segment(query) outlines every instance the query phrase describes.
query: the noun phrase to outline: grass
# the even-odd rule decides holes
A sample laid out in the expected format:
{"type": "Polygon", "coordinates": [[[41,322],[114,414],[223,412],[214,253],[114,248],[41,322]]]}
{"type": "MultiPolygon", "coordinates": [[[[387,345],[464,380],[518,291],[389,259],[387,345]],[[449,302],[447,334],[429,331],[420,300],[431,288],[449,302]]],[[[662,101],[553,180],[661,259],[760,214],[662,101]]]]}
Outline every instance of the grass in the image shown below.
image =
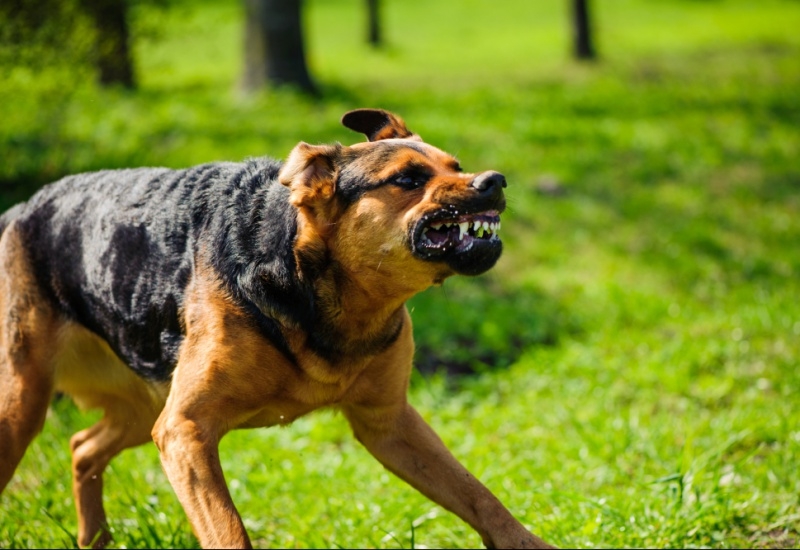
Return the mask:
{"type": "MultiPolygon", "coordinates": [[[[283,89],[244,99],[238,93],[240,10],[238,2],[175,4],[170,8],[138,7],[139,91],[97,90],[85,68],[14,69],[0,85],[4,124],[0,128],[0,209],[31,193],[35,186],[67,172],[141,164],[180,165],[265,154],[284,156],[298,140],[352,142],[356,139],[336,122],[345,109],[378,105],[395,110],[427,140],[459,155],[465,169],[497,168],[509,177],[509,208],[503,222],[506,253],[496,269],[481,278],[453,280],[412,300],[420,367],[410,397],[459,458],[496,493],[522,521],[555,545],[592,547],[790,547],[800,545],[800,300],[800,91],[800,4],[786,0],[705,2],[685,0],[617,0],[597,4],[602,63],[582,66],[568,61],[563,2],[468,2],[457,12],[448,4],[411,0],[387,4],[388,48],[373,52],[361,43],[361,3],[317,0],[307,5],[311,65],[326,95],[317,102],[283,89]],[[447,378],[443,368],[479,373],[447,378]]],[[[481,540],[462,523],[392,477],[355,443],[342,417],[320,412],[283,429],[235,432],[224,439],[221,454],[231,492],[257,545],[287,547],[479,546],[481,540]]],[[[0,502],[0,547],[74,546],[75,521],[70,492],[68,436],[93,422],[97,413],[80,413],[60,399],[0,502]]],[[[197,544],[150,445],[115,458],[106,477],[107,508],[117,545],[131,547],[191,547],[197,544]]]]}

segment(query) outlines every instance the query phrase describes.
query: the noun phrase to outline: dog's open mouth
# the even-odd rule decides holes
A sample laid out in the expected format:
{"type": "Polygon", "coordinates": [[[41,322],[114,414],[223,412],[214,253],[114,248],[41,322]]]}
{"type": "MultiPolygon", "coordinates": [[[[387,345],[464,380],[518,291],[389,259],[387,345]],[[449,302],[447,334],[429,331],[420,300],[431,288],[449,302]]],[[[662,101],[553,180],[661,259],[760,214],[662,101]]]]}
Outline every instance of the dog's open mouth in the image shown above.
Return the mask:
{"type": "Polygon", "coordinates": [[[456,217],[444,219],[436,217],[423,221],[418,227],[415,248],[418,253],[429,256],[436,256],[451,250],[458,252],[466,252],[476,245],[485,245],[495,241],[499,243],[498,231],[501,225],[499,213],[495,209],[475,214],[466,214],[456,217]]]}
{"type": "Polygon", "coordinates": [[[492,267],[500,256],[502,251],[502,243],[498,235],[500,228],[500,211],[495,209],[474,213],[459,213],[452,206],[442,210],[427,215],[417,222],[411,231],[412,247],[415,255],[424,260],[445,262],[458,273],[473,275],[481,273],[492,267]]]}

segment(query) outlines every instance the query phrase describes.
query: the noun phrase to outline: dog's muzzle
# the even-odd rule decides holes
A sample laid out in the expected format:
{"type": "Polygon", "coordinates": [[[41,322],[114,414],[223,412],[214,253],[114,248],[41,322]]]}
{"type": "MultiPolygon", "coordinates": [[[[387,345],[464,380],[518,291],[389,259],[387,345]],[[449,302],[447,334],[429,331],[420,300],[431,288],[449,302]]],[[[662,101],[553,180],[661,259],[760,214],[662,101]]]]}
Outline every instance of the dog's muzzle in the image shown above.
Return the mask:
{"type": "Polygon", "coordinates": [[[500,215],[505,207],[505,199],[502,189],[507,185],[503,175],[493,171],[480,174],[470,183],[467,194],[458,201],[427,213],[411,228],[411,241],[414,254],[424,260],[445,262],[458,273],[469,275],[477,275],[489,269],[496,263],[502,252],[502,243],[498,235],[501,226],[500,215]]]}

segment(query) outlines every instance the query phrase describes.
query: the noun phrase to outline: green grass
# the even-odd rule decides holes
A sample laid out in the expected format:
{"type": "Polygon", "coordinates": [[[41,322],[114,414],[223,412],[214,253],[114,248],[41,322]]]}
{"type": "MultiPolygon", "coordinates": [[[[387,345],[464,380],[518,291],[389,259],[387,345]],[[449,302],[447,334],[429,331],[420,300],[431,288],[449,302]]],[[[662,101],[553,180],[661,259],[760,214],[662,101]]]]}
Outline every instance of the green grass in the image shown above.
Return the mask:
{"type": "MultiPolygon", "coordinates": [[[[317,102],[283,89],[246,98],[237,94],[241,12],[238,2],[184,3],[168,9],[142,8],[137,12],[139,91],[97,90],[86,67],[15,68],[0,84],[4,123],[0,126],[0,209],[31,193],[35,186],[65,173],[106,167],[151,164],[174,166],[266,154],[284,157],[298,140],[351,142],[359,139],[337,124],[343,111],[365,105],[394,109],[427,140],[457,154],[466,169],[498,169],[507,174],[509,206],[503,225],[506,253],[494,270],[482,278],[453,280],[412,300],[420,367],[475,370],[473,376],[415,375],[410,398],[464,463],[494,491],[522,521],[547,540],[562,546],[787,547],[800,545],[800,164],[800,3],[789,1],[615,0],[596,4],[602,63],[578,66],[568,59],[564,1],[465,2],[458,10],[450,3],[413,0],[387,3],[388,47],[374,52],[362,44],[361,1],[316,0],[306,9],[311,64],[326,96],[317,102]],[[557,182],[560,193],[547,193],[544,182],[557,182]]],[[[353,439],[342,417],[319,412],[282,429],[235,432],[222,441],[222,459],[231,491],[256,544],[264,546],[479,546],[477,534],[384,471],[353,439]]],[[[70,491],[68,436],[96,419],[60,400],[0,502],[0,547],[72,546],[76,529],[70,491]]],[[[106,477],[107,510],[118,546],[197,546],[188,524],[161,470],[152,445],[125,452],[113,462],[106,477]]]]}

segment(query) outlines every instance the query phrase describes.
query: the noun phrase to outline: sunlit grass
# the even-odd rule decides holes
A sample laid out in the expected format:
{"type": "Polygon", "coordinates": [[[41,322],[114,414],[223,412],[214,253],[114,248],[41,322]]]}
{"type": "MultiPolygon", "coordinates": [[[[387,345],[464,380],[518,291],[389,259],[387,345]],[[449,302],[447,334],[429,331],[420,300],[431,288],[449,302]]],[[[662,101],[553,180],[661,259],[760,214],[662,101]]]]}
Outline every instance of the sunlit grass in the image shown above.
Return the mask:
{"type": "MultiPolygon", "coordinates": [[[[96,90],[84,69],[35,75],[20,69],[0,84],[0,102],[9,107],[0,131],[1,209],[32,191],[32,185],[68,172],[127,165],[181,165],[266,154],[283,158],[297,141],[349,143],[360,139],[337,123],[343,111],[364,105],[393,108],[427,140],[457,154],[466,169],[501,169],[510,181],[503,225],[506,253],[493,272],[477,279],[453,280],[412,300],[420,366],[477,370],[475,377],[415,376],[410,398],[468,467],[491,487],[520,519],[546,539],[563,546],[788,547],[800,544],[800,401],[800,247],[800,93],[800,5],[789,1],[727,2],[618,0],[596,4],[602,63],[586,66],[568,60],[565,2],[464,2],[464,6],[416,1],[387,3],[387,48],[371,52],[363,42],[361,2],[319,0],[306,3],[311,66],[327,96],[315,101],[282,89],[245,98],[238,93],[240,5],[236,2],[141,8],[138,50],[141,88],[135,92],[96,90]]],[[[256,544],[263,546],[478,546],[481,540],[464,525],[387,473],[354,441],[343,417],[321,412],[286,428],[232,433],[222,443],[222,458],[230,488],[256,544]]],[[[68,437],[93,421],[61,399],[0,502],[0,547],[71,546],[76,529],[70,492],[68,437]]],[[[151,445],[124,453],[111,464],[106,481],[107,508],[117,544],[128,547],[197,545],[151,445]]]]}

